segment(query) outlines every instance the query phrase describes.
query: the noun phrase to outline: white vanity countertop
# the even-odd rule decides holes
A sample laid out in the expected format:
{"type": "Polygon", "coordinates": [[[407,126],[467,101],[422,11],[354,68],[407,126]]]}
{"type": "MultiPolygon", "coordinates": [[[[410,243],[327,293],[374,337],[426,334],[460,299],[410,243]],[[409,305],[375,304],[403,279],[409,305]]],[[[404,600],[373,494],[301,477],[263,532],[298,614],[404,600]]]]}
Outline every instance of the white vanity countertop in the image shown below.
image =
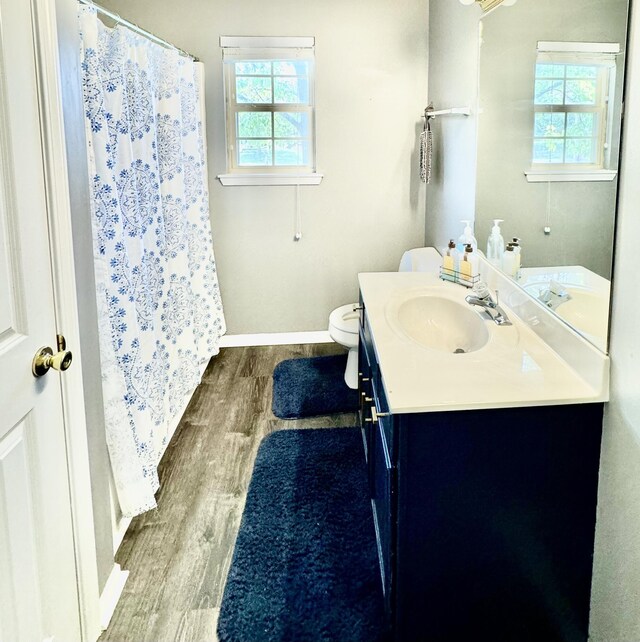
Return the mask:
{"type": "Polygon", "coordinates": [[[500,303],[512,322],[513,326],[497,326],[480,307],[470,306],[485,322],[490,335],[487,345],[473,352],[455,354],[427,348],[399,332],[392,313],[399,301],[421,294],[434,294],[463,303],[469,290],[459,285],[443,281],[434,274],[426,273],[400,272],[396,273],[359,273],[359,283],[391,413],[403,413],[566,404],[607,401],[607,389],[595,389],[506,306],[500,303]]]}

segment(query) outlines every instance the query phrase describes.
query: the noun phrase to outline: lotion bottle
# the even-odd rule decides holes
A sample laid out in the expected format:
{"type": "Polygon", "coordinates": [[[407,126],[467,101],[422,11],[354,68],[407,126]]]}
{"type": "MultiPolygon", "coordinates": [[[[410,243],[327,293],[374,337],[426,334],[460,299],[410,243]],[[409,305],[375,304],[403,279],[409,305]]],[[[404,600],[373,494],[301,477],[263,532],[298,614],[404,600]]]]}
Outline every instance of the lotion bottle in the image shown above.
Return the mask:
{"type": "Polygon", "coordinates": [[[504,220],[500,219],[493,219],[494,224],[487,242],[487,250],[486,257],[493,266],[500,267],[504,250],[504,242],[499,225],[504,220]]]}
{"type": "Polygon", "coordinates": [[[458,270],[458,253],[456,249],[456,245],[453,239],[451,239],[448,245],[446,252],[443,257],[443,272],[442,276],[447,280],[454,280],[455,274],[458,270]]]}
{"type": "Polygon", "coordinates": [[[521,261],[521,252],[520,239],[514,236],[511,244],[512,244],[514,248],[514,252],[516,256],[516,263],[514,275],[515,279],[520,277],[521,261]]]}
{"type": "Polygon", "coordinates": [[[479,257],[478,252],[474,250],[473,246],[469,244],[466,247],[465,251],[465,255],[467,259],[471,266],[471,277],[475,278],[479,276],[479,257]]]}
{"type": "Polygon", "coordinates": [[[502,264],[502,271],[508,276],[514,278],[516,273],[517,257],[514,250],[515,249],[512,243],[509,242],[503,255],[502,264]]]}
{"type": "Polygon", "coordinates": [[[471,264],[468,260],[466,250],[460,261],[460,268],[459,273],[460,279],[467,280],[471,279],[471,264]]]}
{"type": "Polygon", "coordinates": [[[464,280],[470,281],[478,275],[478,267],[479,263],[477,254],[474,254],[473,248],[471,244],[467,244],[465,248],[464,254],[460,263],[460,277],[464,280]]]}

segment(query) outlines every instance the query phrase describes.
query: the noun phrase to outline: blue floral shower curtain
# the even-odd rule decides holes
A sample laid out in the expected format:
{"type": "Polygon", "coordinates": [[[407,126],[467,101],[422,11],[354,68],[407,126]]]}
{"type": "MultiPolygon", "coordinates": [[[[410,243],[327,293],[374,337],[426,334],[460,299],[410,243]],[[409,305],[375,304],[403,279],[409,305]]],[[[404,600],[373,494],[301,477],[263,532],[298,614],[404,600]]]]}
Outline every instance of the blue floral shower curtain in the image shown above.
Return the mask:
{"type": "Polygon", "coordinates": [[[156,506],[154,495],[159,485],[156,467],[168,439],[168,427],[182,410],[211,356],[216,354],[225,325],[214,260],[209,217],[205,148],[201,113],[202,87],[202,65],[148,40],[123,27],[107,28],[98,18],[95,9],[83,5],[79,9],[82,50],[82,70],[91,186],[93,195],[92,218],[107,442],[119,502],[124,516],[133,516],[156,506]]]}

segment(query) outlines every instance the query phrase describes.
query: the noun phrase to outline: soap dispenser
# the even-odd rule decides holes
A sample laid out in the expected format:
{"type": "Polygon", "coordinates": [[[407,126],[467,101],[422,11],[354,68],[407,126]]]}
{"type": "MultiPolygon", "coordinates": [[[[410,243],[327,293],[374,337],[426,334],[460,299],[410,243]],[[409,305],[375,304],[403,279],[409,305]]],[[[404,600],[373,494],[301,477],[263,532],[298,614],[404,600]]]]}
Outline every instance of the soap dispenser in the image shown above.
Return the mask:
{"type": "Polygon", "coordinates": [[[499,224],[504,221],[502,219],[493,219],[494,224],[487,242],[487,251],[486,256],[491,264],[497,267],[501,266],[502,257],[504,253],[504,240],[502,236],[499,224]]]}
{"type": "Polygon", "coordinates": [[[460,262],[460,274],[463,279],[469,281],[473,281],[479,274],[479,261],[477,253],[474,253],[474,250],[471,244],[466,244],[464,255],[460,262]]]}
{"type": "Polygon", "coordinates": [[[456,244],[451,238],[447,249],[443,257],[443,268],[442,275],[445,280],[454,280],[456,273],[459,269],[459,254],[456,248],[456,244]]]}
{"type": "Polygon", "coordinates": [[[517,257],[513,243],[508,243],[502,258],[502,271],[508,276],[513,278],[516,276],[517,266],[517,257]]]}
{"type": "Polygon", "coordinates": [[[466,245],[472,245],[473,251],[477,251],[477,241],[473,234],[473,229],[472,229],[470,220],[462,220],[461,222],[465,224],[464,230],[458,240],[458,248],[462,255],[465,250],[466,245]]]}
{"type": "Polygon", "coordinates": [[[514,248],[515,258],[515,270],[514,275],[516,278],[520,278],[521,260],[521,248],[520,241],[522,240],[516,237],[513,238],[512,244],[514,248]]]}

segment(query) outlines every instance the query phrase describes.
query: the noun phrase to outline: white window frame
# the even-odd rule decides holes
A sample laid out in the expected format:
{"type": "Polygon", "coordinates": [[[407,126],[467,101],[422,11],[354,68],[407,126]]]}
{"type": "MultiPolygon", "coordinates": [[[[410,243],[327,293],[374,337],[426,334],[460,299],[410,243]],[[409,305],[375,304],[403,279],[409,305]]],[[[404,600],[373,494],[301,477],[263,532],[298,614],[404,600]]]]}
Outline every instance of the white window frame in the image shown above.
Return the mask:
{"type": "Polygon", "coordinates": [[[561,42],[540,41],[538,45],[536,63],[545,62],[561,64],[591,64],[599,66],[596,106],[572,105],[534,105],[534,113],[565,113],[592,112],[598,115],[598,145],[596,162],[592,164],[544,163],[532,163],[531,168],[525,172],[528,182],[611,181],[616,177],[617,171],[610,169],[610,155],[613,120],[612,98],[615,92],[616,72],[616,55],[620,53],[620,45],[615,43],[561,42]]]}
{"type": "Polygon", "coordinates": [[[225,109],[227,164],[227,173],[217,176],[223,185],[264,185],[319,184],[324,176],[315,171],[315,104],[314,85],[315,39],[311,37],[240,37],[222,36],[219,43],[222,49],[225,90],[225,109]],[[238,166],[236,144],[237,137],[237,113],[248,111],[274,114],[278,112],[303,112],[308,114],[309,131],[309,164],[304,166],[238,166]],[[309,60],[309,104],[245,103],[237,103],[235,96],[236,89],[235,62],[243,61],[292,60],[309,60]]]}

